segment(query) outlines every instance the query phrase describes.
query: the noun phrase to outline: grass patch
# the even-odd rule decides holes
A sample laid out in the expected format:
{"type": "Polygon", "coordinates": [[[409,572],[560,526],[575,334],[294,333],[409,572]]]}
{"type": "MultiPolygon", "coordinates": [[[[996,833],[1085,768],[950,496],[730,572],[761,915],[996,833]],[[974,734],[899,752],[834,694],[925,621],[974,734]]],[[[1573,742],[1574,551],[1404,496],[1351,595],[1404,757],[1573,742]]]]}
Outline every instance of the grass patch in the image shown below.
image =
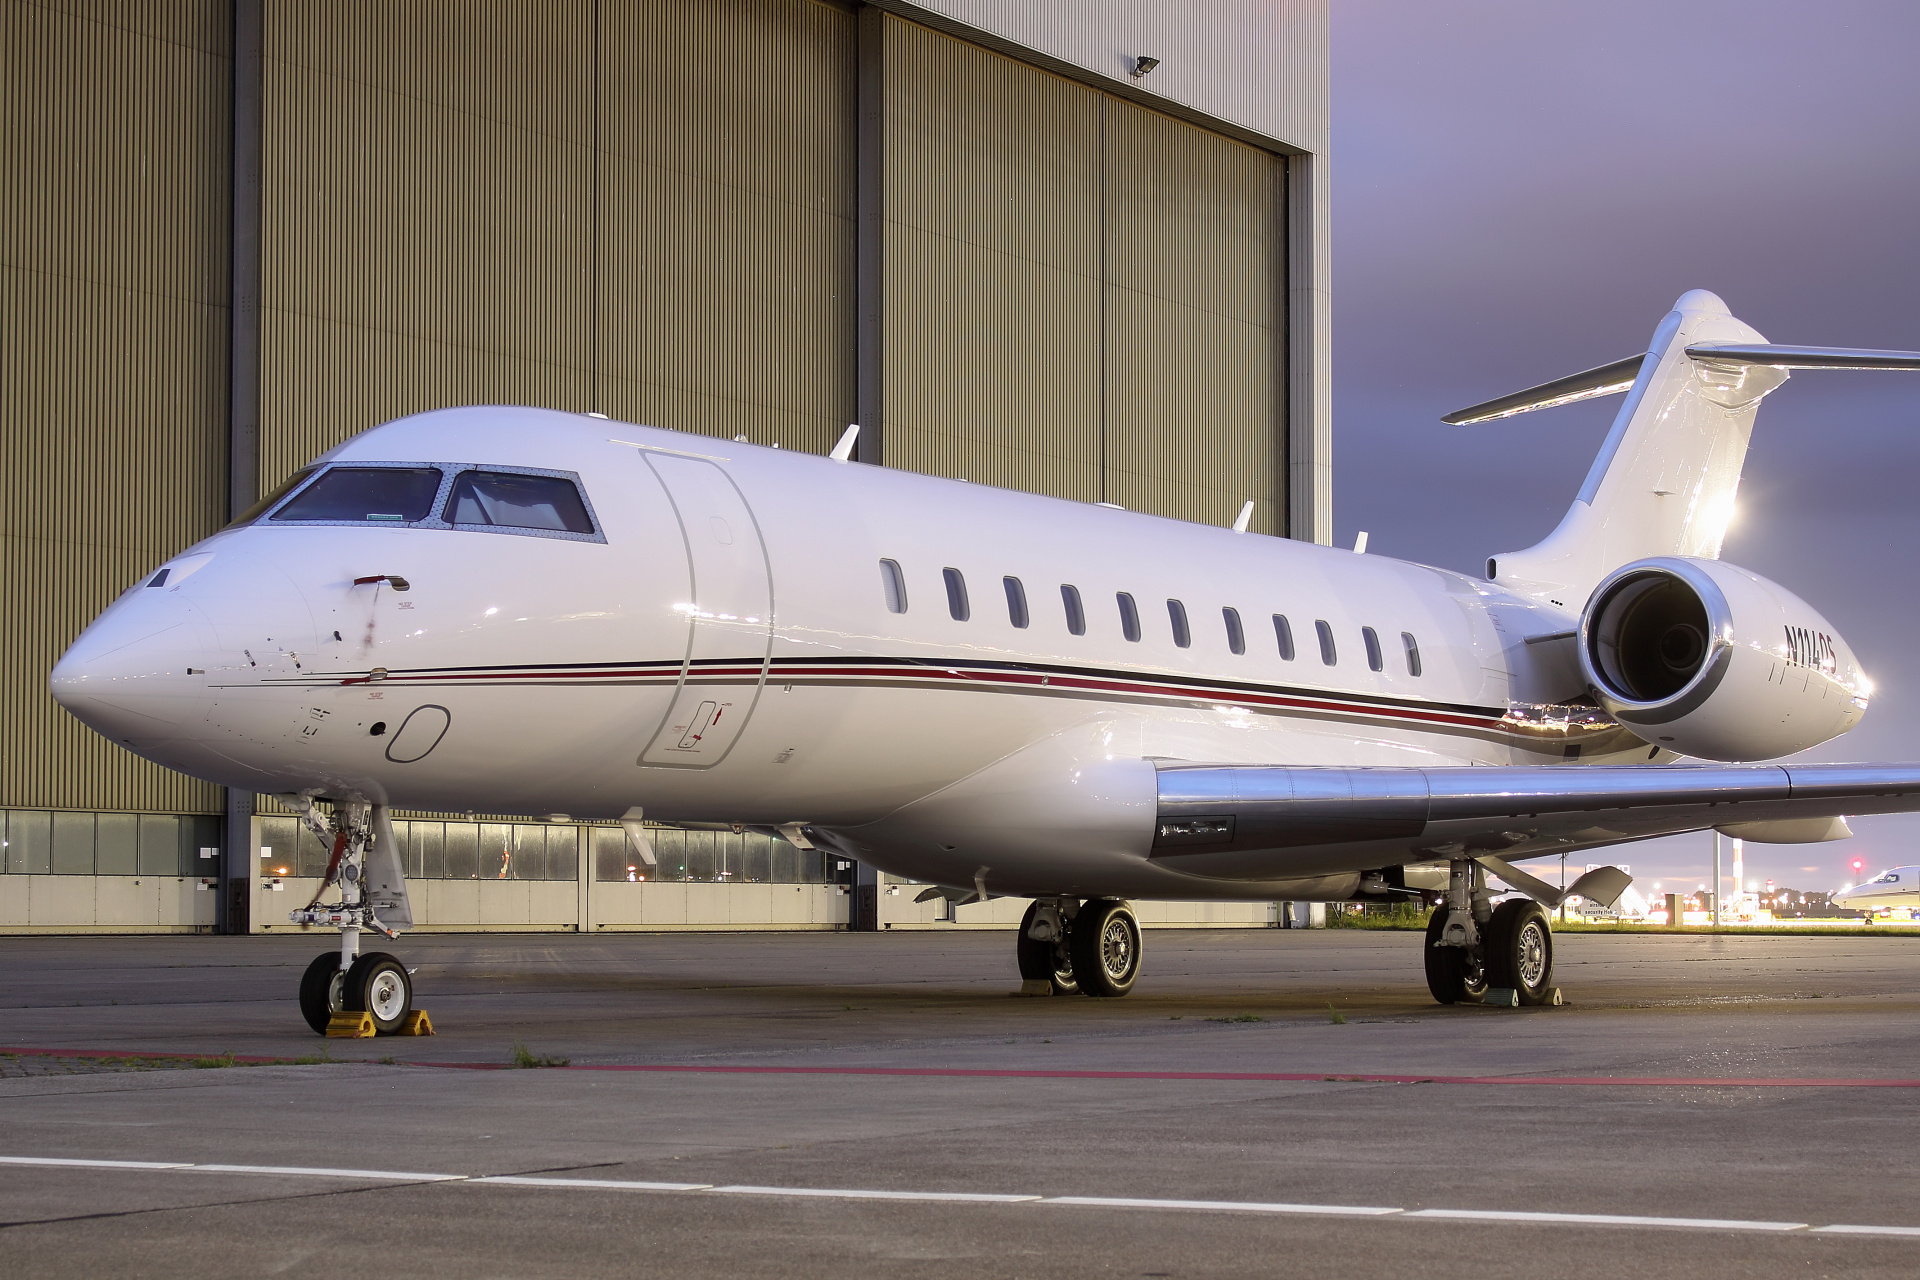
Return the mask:
{"type": "Polygon", "coordinates": [[[1347,1020],[1343,1014],[1329,1001],[1327,1008],[1328,1008],[1328,1020],[1330,1024],[1337,1025],[1345,1025],[1347,1020]]]}
{"type": "Polygon", "coordinates": [[[1263,1017],[1249,1013],[1228,1017],[1210,1017],[1205,1020],[1218,1023],[1258,1023],[1266,1021],[1263,1017]]]}
{"type": "Polygon", "coordinates": [[[510,1052],[510,1065],[515,1068],[528,1069],[566,1067],[571,1063],[568,1057],[537,1055],[531,1052],[523,1042],[515,1041],[510,1052]]]}

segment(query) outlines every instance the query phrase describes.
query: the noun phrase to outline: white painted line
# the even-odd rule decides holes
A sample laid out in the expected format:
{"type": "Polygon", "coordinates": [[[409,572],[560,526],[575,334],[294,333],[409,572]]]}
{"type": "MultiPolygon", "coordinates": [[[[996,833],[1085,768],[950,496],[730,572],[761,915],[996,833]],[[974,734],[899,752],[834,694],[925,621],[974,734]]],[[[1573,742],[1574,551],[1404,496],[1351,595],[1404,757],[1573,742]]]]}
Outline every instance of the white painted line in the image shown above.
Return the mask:
{"type": "Polygon", "coordinates": [[[443,1173],[386,1171],[340,1168],[260,1166],[228,1164],[193,1164],[179,1167],[208,1172],[401,1181],[441,1182],[468,1180],[468,1175],[443,1173]]]}
{"type": "Polygon", "coordinates": [[[1028,1203],[1043,1200],[1039,1195],[926,1192],[849,1189],[822,1189],[736,1185],[709,1187],[710,1193],[795,1197],[834,1198],[931,1202],[997,1203],[1028,1203]]]}
{"type": "Polygon", "coordinates": [[[1088,1197],[1045,1197],[1043,1203],[1097,1207],[1205,1211],[1230,1211],[1264,1213],[1357,1216],[1385,1216],[1405,1213],[1403,1209],[1384,1207],[1190,1200],[1088,1197]]]}
{"type": "Polygon", "coordinates": [[[474,1176],[467,1180],[472,1182],[520,1186],[549,1187],[574,1187],[615,1190],[670,1192],[713,1190],[712,1184],[699,1184],[506,1175],[474,1176]]]}
{"type": "Polygon", "coordinates": [[[1804,1232],[1833,1235],[1920,1239],[1920,1226],[1837,1224],[1810,1228],[1806,1223],[1728,1219],[1437,1208],[1414,1210],[1377,1206],[1036,1195],[696,1184],[522,1175],[476,1175],[321,1167],[275,1166],[11,1156],[0,1155],[0,1166],[138,1171],[186,1171],[425,1183],[467,1183],[527,1187],[935,1203],[1036,1204],[1171,1211],[1419,1218],[1492,1223],[1529,1223],[1620,1228],[1674,1228],[1777,1233],[1804,1232]]]}
{"type": "Polygon", "coordinates": [[[190,1168],[190,1164],[171,1162],[149,1162],[0,1156],[0,1163],[38,1167],[103,1168],[137,1170],[169,1170],[190,1168]]]}
{"type": "Polygon", "coordinates": [[[1428,1209],[1408,1212],[1407,1217],[1499,1222],[1533,1222],[1572,1225],[1659,1227],[1780,1232],[1807,1230],[1807,1223],[1717,1219],[1545,1212],[1469,1210],[1460,1209],[1428,1209]]]}

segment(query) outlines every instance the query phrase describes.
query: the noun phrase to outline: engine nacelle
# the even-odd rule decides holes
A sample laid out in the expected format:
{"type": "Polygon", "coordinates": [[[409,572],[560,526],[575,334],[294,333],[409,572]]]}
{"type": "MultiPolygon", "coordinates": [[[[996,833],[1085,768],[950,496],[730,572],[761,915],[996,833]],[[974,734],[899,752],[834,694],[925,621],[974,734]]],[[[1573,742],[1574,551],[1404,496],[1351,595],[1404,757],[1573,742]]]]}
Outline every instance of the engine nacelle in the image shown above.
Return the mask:
{"type": "Polygon", "coordinates": [[[1608,712],[1648,741],[1686,755],[1722,761],[1770,759],[1806,749],[1851,729],[1864,713],[1872,687],[1832,625],[1792,593],[1748,571],[1720,561],[1661,556],[1628,564],[1602,580],[1587,604],[1579,628],[1579,662],[1589,686],[1608,712]]]}

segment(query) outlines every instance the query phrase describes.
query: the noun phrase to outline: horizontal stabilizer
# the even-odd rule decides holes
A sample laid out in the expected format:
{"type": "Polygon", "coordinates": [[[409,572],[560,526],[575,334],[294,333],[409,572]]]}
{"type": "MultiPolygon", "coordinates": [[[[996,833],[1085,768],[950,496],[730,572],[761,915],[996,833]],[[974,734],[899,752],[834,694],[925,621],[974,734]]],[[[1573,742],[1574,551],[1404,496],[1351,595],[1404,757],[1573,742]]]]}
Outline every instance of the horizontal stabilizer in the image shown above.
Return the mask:
{"type": "Polygon", "coordinates": [[[1500,419],[1539,409],[1554,407],[1600,396],[1624,392],[1632,386],[1646,357],[1640,354],[1608,365],[1592,369],[1470,407],[1444,417],[1442,421],[1450,425],[1466,425],[1500,419]]]}
{"type": "Polygon", "coordinates": [[[1685,347],[1685,353],[1692,359],[1706,363],[1733,365],[1761,365],[1784,369],[1887,370],[1920,371],[1920,353],[1862,349],[1762,344],[1702,344],[1685,347]]]}

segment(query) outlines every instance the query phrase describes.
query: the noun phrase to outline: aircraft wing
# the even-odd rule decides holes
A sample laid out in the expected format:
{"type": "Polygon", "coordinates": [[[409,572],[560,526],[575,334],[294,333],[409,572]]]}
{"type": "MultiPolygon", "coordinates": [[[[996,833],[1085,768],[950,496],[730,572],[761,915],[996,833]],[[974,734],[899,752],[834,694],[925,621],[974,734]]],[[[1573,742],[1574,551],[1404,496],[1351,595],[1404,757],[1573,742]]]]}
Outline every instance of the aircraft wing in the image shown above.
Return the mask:
{"type": "Polygon", "coordinates": [[[1920,765],[1630,766],[1375,768],[1207,765],[1157,761],[1158,812],[1152,858],[1171,869],[1206,878],[1282,878],[1472,857],[1524,890],[1497,864],[1710,828],[1920,810],[1920,765]]]}

